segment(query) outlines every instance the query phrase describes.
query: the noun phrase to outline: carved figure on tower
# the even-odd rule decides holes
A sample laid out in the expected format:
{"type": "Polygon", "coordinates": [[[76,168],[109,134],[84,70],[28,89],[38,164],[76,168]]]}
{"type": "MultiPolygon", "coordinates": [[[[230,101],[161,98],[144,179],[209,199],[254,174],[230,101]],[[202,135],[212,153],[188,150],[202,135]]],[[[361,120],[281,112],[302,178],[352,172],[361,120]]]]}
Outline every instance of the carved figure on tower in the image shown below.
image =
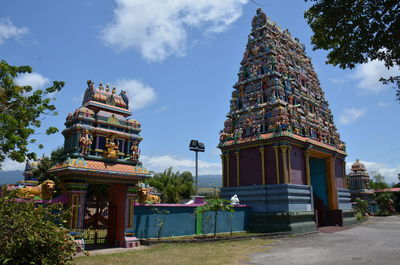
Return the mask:
{"type": "Polygon", "coordinates": [[[114,135],[111,134],[111,135],[106,138],[106,141],[105,145],[106,149],[104,153],[104,157],[107,158],[117,159],[118,157],[119,146],[118,141],[116,144],[115,142],[114,135]]]}
{"type": "Polygon", "coordinates": [[[81,152],[84,156],[85,155],[88,153],[90,145],[92,144],[92,140],[93,140],[92,136],[86,128],[83,133],[79,140],[81,148],[81,152]]]}
{"type": "Polygon", "coordinates": [[[136,161],[140,160],[139,159],[140,153],[140,149],[138,147],[138,141],[134,141],[131,147],[131,160],[136,161]]]}

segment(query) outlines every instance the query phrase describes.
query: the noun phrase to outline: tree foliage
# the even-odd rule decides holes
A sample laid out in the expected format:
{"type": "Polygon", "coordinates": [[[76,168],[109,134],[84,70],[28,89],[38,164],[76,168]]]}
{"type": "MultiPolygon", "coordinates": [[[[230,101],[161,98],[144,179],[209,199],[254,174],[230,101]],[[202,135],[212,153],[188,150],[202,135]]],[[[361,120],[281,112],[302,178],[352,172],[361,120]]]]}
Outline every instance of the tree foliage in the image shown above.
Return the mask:
{"type": "Polygon", "coordinates": [[[214,214],[214,237],[216,237],[217,228],[218,214],[219,211],[233,212],[234,211],[233,207],[230,203],[230,201],[218,198],[210,198],[212,199],[207,199],[205,205],[198,207],[197,211],[200,213],[204,214],[206,212],[213,212],[214,214]]]}
{"type": "Polygon", "coordinates": [[[39,161],[37,168],[33,171],[33,175],[41,182],[48,179],[55,181],[56,184],[59,184],[59,179],[58,181],[57,175],[48,172],[48,170],[59,162],[63,156],[64,152],[64,150],[63,146],[61,146],[52,151],[50,157],[46,156],[43,156],[39,161]]]}
{"type": "MultiPolygon", "coordinates": [[[[379,60],[384,62],[386,67],[400,67],[400,36],[399,32],[400,26],[400,1],[394,0],[307,0],[315,3],[305,12],[305,16],[314,33],[312,40],[313,48],[328,50],[327,63],[334,65],[338,65],[342,68],[354,68],[356,64],[366,63],[370,60],[379,60]]],[[[393,76],[387,79],[380,78],[385,84],[394,83],[397,85],[397,97],[400,101],[400,76],[393,76]]]]}
{"type": "Polygon", "coordinates": [[[181,198],[190,198],[191,195],[194,194],[193,181],[193,177],[191,173],[187,171],[181,173],[178,171],[174,173],[172,168],[168,168],[168,169],[161,173],[156,173],[152,178],[148,180],[148,184],[156,189],[161,192],[161,198],[162,202],[173,203],[178,203],[181,198]]]}
{"type": "Polygon", "coordinates": [[[371,189],[385,189],[389,188],[389,186],[385,181],[385,177],[380,174],[375,174],[377,175],[373,175],[373,179],[371,179],[369,185],[371,189]]]}
{"type": "MultiPolygon", "coordinates": [[[[65,82],[54,81],[53,85],[43,90],[39,89],[33,90],[31,86],[18,86],[15,81],[19,74],[28,73],[32,72],[31,66],[12,66],[3,60],[0,63],[0,165],[8,157],[19,162],[24,162],[27,156],[30,159],[36,159],[36,154],[28,151],[28,143],[36,143],[36,139],[32,137],[41,125],[43,115],[57,115],[56,109],[52,102],[56,99],[50,95],[53,93],[60,91],[65,82]]],[[[59,131],[54,127],[50,127],[46,129],[46,134],[53,134],[59,131]]],[[[39,148],[43,148],[43,144],[38,144],[39,148]]]]}
{"type": "Polygon", "coordinates": [[[59,204],[54,204],[36,205],[31,201],[26,201],[15,198],[15,191],[7,191],[4,187],[0,199],[0,263],[3,264],[23,265],[28,264],[70,264],[75,253],[77,245],[71,239],[67,230],[62,226],[68,219],[67,213],[63,211],[63,206],[59,204]]]}

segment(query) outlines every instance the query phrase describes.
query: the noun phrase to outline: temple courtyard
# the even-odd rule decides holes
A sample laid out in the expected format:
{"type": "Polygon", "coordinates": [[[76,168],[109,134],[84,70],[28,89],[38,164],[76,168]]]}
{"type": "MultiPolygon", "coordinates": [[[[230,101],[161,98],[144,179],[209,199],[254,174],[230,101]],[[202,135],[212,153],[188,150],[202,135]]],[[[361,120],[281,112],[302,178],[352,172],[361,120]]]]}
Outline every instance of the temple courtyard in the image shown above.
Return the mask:
{"type": "Polygon", "coordinates": [[[239,241],[193,244],[163,244],[132,250],[110,254],[103,254],[92,252],[89,257],[80,257],[76,259],[77,264],[187,264],[265,264],[272,265],[277,264],[281,265],[322,264],[326,265],[335,264],[345,265],[362,264],[399,264],[400,254],[398,242],[400,237],[400,216],[391,216],[389,217],[370,217],[369,220],[358,226],[344,228],[340,227],[326,227],[318,233],[304,236],[290,237],[272,240],[262,239],[251,239],[239,241]]]}

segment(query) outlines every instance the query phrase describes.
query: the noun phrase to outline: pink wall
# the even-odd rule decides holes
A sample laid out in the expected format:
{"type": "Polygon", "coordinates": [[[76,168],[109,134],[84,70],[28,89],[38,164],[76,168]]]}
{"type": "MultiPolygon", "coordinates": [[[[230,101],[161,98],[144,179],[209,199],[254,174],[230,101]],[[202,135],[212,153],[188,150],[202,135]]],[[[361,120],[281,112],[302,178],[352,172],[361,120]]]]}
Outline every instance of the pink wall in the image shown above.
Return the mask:
{"type": "Polygon", "coordinates": [[[336,158],[334,162],[335,164],[335,176],[336,184],[337,188],[344,188],[343,173],[343,159],[339,158],[336,158]]]}
{"type": "Polygon", "coordinates": [[[261,155],[258,147],[251,147],[253,148],[240,149],[240,186],[258,185],[262,185],[262,170],[261,155]]]}
{"type": "Polygon", "coordinates": [[[291,183],[294,184],[301,184],[305,185],[306,183],[305,164],[303,150],[300,148],[296,146],[292,146],[290,157],[291,157],[291,170],[290,168],[291,176],[291,183]]]}

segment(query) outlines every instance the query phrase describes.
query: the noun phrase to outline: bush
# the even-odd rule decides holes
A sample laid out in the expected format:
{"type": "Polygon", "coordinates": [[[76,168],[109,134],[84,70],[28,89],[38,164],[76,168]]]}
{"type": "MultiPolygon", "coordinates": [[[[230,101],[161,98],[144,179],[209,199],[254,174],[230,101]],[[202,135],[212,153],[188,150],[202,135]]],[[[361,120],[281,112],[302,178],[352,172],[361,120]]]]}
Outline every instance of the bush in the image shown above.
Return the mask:
{"type": "Polygon", "coordinates": [[[55,204],[35,205],[33,201],[27,201],[16,199],[14,191],[7,191],[4,187],[0,199],[0,264],[14,264],[12,265],[27,264],[70,264],[75,253],[77,245],[70,237],[67,230],[63,226],[68,217],[63,210],[63,206],[59,204],[55,204]]]}
{"type": "Polygon", "coordinates": [[[390,215],[390,214],[395,212],[393,197],[393,194],[389,192],[380,192],[375,194],[377,202],[379,204],[379,208],[384,214],[382,215],[390,215]]]}
{"type": "Polygon", "coordinates": [[[379,210],[376,215],[379,216],[388,216],[392,214],[388,211],[389,210],[384,209],[379,209],[379,210]]]}
{"type": "Polygon", "coordinates": [[[355,216],[358,222],[359,221],[363,219],[363,215],[359,212],[358,211],[355,215],[355,216]]]}
{"type": "Polygon", "coordinates": [[[356,209],[358,213],[360,213],[363,217],[368,211],[368,202],[365,200],[363,200],[359,198],[357,198],[356,201],[357,205],[356,209]]]}

